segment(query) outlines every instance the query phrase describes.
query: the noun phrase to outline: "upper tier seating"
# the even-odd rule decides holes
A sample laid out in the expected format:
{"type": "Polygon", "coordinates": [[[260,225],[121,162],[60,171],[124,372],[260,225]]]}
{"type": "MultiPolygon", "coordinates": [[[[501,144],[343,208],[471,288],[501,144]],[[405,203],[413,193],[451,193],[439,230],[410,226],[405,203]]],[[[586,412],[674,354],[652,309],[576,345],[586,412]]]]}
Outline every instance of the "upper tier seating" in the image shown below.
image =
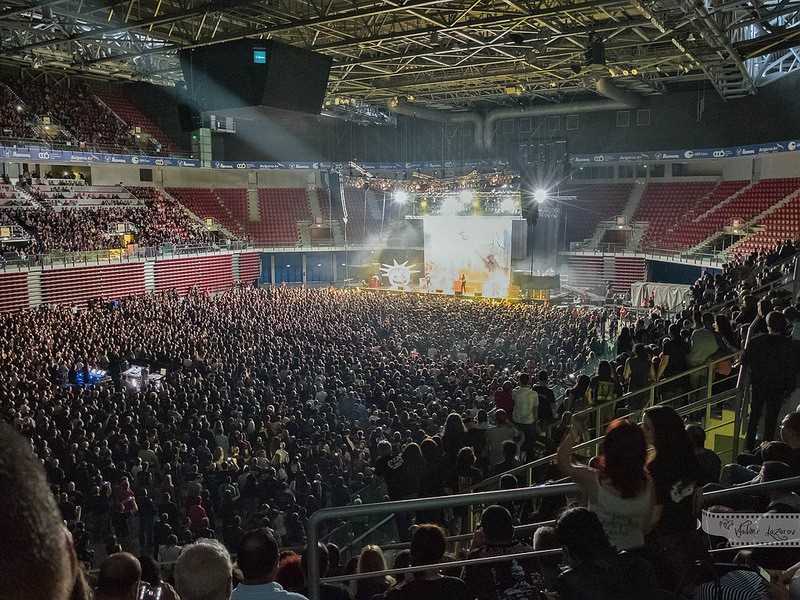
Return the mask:
{"type": "Polygon", "coordinates": [[[642,238],[641,245],[646,248],[658,248],[662,236],[672,226],[689,210],[710,194],[716,186],[713,182],[667,182],[663,183],[648,183],[633,215],[634,221],[648,221],[648,226],[642,238]]]}
{"type": "Polygon", "coordinates": [[[11,91],[5,86],[0,83],[0,135],[3,137],[26,138],[34,138],[35,134],[33,129],[25,116],[25,109],[11,91]]]}
{"type": "Polygon", "coordinates": [[[187,207],[201,219],[212,218],[223,226],[230,232],[236,236],[245,237],[245,228],[242,224],[247,222],[247,190],[238,188],[222,189],[192,188],[167,188],[167,192],[187,207]]]}
{"type": "Polygon", "coordinates": [[[99,96],[104,103],[117,115],[120,117],[133,128],[138,126],[146,133],[150,135],[153,141],[156,142],[163,152],[179,152],[180,149],[175,142],[148,117],[144,114],[126,98],[116,90],[103,93],[99,96]]]}
{"type": "Polygon", "coordinates": [[[120,147],[134,147],[134,139],[130,132],[130,128],[105,106],[101,104],[86,86],[49,85],[40,80],[23,82],[13,89],[28,105],[32,111],[41,117],[52,116],[60,126],[67,130],[72,137],[79,142],[120,147]]]}
{"type": "Polygon", "coordinates": [[[745,180],[721,181],[708,196],[698,198],[680,217],[665,230],[659,239],[653,238],[649,247],[670,250],[686,248],[685,236],[682,229],[685,224],[690,222],[697,217],[710,210],[733,195],[737,193],[750,183],[745,180]]]}
{"type": "Polygon", "coordinates": [[[376,222],[373,217],[369,208],[365,203],[365,193],[363,189],[347,187],[349,188],[344,188],[345,200],[347,208],[348,220],[347,234],[348,240],[354,243],[362,243],[380,234],[380,222],[376,222]]]}
{"type": "Polygon", "coordinates": [[[679,224],[663,239],[664,247],[668,249],[676,249],[689,248],[698,244],[716,232],[720,232],[725,225],[735,218],[739,218],[748,221],[760,214],[779,201],[800,188],[800,178],[792,179],[775,179],[763,180],[742,191],[733,197],[719,205],[709,213],[695,220],[679,224]]]}
{"type": "Polygon", "coordinates": [[[633,183],[593,184],[578,184],[574,182],[560,188],[560,196],[576,196],[575,200],[565,201],[567,214],[566,235],[568,241],[581,241],[591,236],[594,231],[601,221],[608,220],[623,212],[633,189],[633,183]]]}

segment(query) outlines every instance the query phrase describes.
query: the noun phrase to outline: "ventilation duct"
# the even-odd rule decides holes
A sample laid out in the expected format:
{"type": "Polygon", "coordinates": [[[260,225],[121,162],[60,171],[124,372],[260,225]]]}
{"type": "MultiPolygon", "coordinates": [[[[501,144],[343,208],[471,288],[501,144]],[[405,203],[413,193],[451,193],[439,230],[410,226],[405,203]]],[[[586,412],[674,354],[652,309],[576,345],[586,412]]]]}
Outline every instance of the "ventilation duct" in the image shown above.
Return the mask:
{"type": "Polygon", "coordinates": [[[522,108],[500,109],[489,113],[486,117],[484,123],[484,146],[487,150],[491,149],[495,128],[500,120],[511,118],[530,117],[537,117],[607,111],[612,110],[624,110],[630,108],[626,103],[603,101],[591,101],[574,104],[559,104],[535,106],[522,108]]]}
{"type": "Polygon", "coordinates": [[[428,109],[420,106],[416,106],[400,100],[397,104],[393,102],[389,103],[389,107],[392,112],[425,120],[443,123],[473,123],[474,145],[481,150],[485,149],[483,130],[484,122],[481,116],[476,113],[472,112],[453,113],[428,109]]]}
{"type": "Polygon", "coordinates": [[[469,122],[473,124],[475,146],[482,150],[491,150],[496,126],[503,119],[526,117],[541,117],[613,110],[625,110],[639,106],[640,98],[634,94],[620,88],[609,79],[604,77],[597,81],[597,92],[611,100],[590,101],[573,104],[554,104],[515,108],[499,109],[488,113],[484,119],[475,112],[451,113],[412,105],[404,101],[389,104],[390,109],[395,113],[430,121],[445,123],[460,123],[469,122]]]}
{"type": "Polygon", "coordinates": [[[596,92],[612,100],[626,105],[626,108],[634,108],[638,107],[641,101],[640,97],[630,92],[619,87],[609,77],[602,77],[596,81],[596,92]]]}

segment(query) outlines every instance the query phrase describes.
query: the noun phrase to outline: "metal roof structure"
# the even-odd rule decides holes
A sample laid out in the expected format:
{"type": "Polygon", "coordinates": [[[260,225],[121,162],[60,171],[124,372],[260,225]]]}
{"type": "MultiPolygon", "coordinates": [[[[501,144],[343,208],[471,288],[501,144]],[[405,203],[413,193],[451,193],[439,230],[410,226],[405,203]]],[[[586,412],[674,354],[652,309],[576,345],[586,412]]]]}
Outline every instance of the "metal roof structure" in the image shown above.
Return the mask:
{"type": "Polygon", "coordinates": [[[0,64],[114,80],[142,80],[171,86],[181,79],[177,50],[245,38],[273,39],[331,55],[334,61],[328,88],[328,103],[383,106],[401,101],[440,110],[462,110],[488,104],[513,105],[539,97],[556,103],[569,94],[592,91],[599,76],[612,77],[617,87],[640,95],[659,94],[675,82],[709,82],[723,98],[740,97],[800,67],[800,0],[201,0],[6,0],[0,8],[0,64]],[[604,61],[596,56],[586,65],[590,39],[599,40],[605,53],[604,61]]]}

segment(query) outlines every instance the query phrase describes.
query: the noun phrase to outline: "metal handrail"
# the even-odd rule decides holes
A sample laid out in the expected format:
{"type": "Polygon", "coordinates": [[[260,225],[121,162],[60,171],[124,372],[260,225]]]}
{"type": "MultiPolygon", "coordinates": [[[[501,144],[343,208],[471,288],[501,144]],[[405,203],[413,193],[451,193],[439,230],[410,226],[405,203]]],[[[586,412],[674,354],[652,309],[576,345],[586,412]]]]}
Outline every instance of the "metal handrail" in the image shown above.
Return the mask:
{"type": "MultiPolygon", "coordinates": [[[[441,508],[447,506],[460,506],[485,503],[489,501],[501,501],[524,500],[534,497],[548,497],[580,492],[581,488],[576,484],[558,484],[534,489],[518,489],[472,493],[453,496],[443,496],[430,498],[393,501],[373,504],[326,508],[313,513],[308,520],[307,533],[308,568],[310,600],[319,600],[319,591],[320,575],[318,558],[319,554],[317,529],[321,521],[358,516],[363,516],[441,508]]],[[[424,571],[439,568],[443,565],[429,565],[424,571]]],[[[370,574],[376,577],[376,572],[370,574]]],[[[449,565],[456,566],[454,562],[449,565]]]]}
{"type": "Polygon", "coordinates": [[[377,571],[335,576],[323,578],[326,582],[335,583],[357,580],[370,579],[377,577],[429,571],[434,570],[456,568],[516,560],[559,555],[564,552],[560,547],[555,549],[539,550],[470,559],[464,559],[431,565],[413,566],[402,568],[395,568],[377,571]]]}
{"type": "MultiPolygon", "coordinates": [[[[444,507],[486,503],[488,501],[506,501],[563,495],[581,492],[582,488],[576,484],[560,484],[541,487],[474,493],[452,496],[444,496],[419,500],[405,500],[388,502],[372,505],[363,505],[329,508],[323,509],[312,514],[308,522],[308,537],[307,544],[309,573],[308,574],[308,590],[310,600],[319,600],[319,585],[321,581],[334,582],[372,578],[387,575],[435,570],[477,565],[540,556],[548,556],[560,554],[562,549],[552,549],[476,559],[471,559],[351,575],[321,578],[319,572],[319,549],[317,543],[316,529],[322,521],[340,518],[405,511],[435,509],[444,507]]],[[[703,498],[709,499],[757,493],[800,486],[800,476],[776,481],[742,486],[710,492],[703,492],[703,498]]]]}
{"type": "MultiPolygon", "coordinates": [[[[647,406],[668,405],[677,398],[672,398],[660,403],[655,402],[655,389],[663,385],[688,377],[693,373],[708,370],[707,397],[689,405],[678,409],[679,414],[691,414],[714,403],[711,389],[714,383],[713,378],[714,366],[719,363],[739,356],[741,352],[735,353],[718,359],[708,364],[695,367],[675,376],[661,380],[647,388],[627,393],[611,402],[591,407],[574,414],[572,418],[588,416],[601,409],[607,409],[612,406],[616,409],[617,403],[624,401],[633,395],[637,395],[649,391],[651,397],[647,406]]],[[[550,464],[555,460],[555,453],[513,468],[500,475],[496,475],[483,480],[470,487],[469,491],[481,489],[498,484],[503,475],[520,473],[550,464]]],[[[592,449],[601,442],[604,436],[600,436],[574,446],[574,450],[592,449]]],[[[624,416],[629,417],[640,411],[635,411],[624,416]]],[[[690,390],[687,394],[699,391],[699,390],[690,390]]]]}

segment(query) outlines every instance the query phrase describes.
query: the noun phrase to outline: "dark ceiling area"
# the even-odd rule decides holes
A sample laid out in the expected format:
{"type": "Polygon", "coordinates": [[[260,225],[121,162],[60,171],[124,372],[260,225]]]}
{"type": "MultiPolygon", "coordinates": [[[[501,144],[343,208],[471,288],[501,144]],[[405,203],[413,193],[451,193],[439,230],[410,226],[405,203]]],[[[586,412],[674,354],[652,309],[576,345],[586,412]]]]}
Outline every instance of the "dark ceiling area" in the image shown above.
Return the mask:
{"type": "Polygon", "coordinates": [[[463,110],[493,104],[511,106],[534,102],[558,102],[578,94],[594,94],[599,78],[609,79],[623,92],[641,96],[665,93],[671,85],[710,84],[725,99],[745,96],[800,66],[800,0],[727,0],[699,2],[691,0],[543,0],[535,3],[512,0],[132,0],[121,2],[90,0],[51,0],[44,2],[10,0],[0,8],[0,63],[10,67],[37,69],[100,79],[174,85],[182,79],[177,51],[246,38],[275,40],[329,55],[334,60],[326,97],[327,106],[390,106],[400,103],[441,110],[463,110]]]}

